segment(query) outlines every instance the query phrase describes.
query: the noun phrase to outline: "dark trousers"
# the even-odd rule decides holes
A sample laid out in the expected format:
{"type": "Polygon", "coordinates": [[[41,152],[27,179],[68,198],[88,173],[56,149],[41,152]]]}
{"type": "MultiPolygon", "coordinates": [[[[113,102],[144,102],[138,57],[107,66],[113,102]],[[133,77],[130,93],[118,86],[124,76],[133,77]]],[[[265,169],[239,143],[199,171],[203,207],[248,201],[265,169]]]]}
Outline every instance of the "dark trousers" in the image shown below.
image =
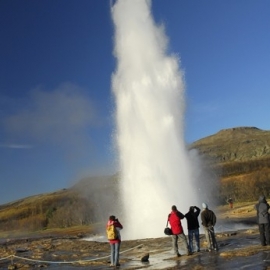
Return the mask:
{"type": "Polygon", "coordinates": [[[270,245],[270,235],[269,230],[270,228],[269,223],[264,223],[266,224],[259,224],[260,239],[261,243],[262,246],[269,245],[270,245]]]}

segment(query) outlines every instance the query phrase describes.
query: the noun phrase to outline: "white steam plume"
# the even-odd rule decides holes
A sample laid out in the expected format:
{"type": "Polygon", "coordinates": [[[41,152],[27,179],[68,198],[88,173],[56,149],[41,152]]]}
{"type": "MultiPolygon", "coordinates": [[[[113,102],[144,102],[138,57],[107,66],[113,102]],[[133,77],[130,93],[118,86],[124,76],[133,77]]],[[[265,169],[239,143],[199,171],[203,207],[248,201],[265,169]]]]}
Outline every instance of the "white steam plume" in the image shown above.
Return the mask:
{"type": "Polygon", "coordinates": [[[116,142],[118,149],[121,180],[124,228],[123,233],[125,238],[134,239],[164,236],[163,231],[172,205],[176,205],[182,213],[186,213],[190,205],[197,205],[198,197],[194,188],[188,155],[186,150],[183,135],[184,93],[183,75],[179,67],[179,60],[176,56],[167,54],[167,40],[163,28],[156,25],[151,14],[151,1],[143,0],[117,0],[112,9],[112,15],[115,26],[115,55],[117,59],[117,69],[112,79],[112,86],[116,102],[116,142]]]}

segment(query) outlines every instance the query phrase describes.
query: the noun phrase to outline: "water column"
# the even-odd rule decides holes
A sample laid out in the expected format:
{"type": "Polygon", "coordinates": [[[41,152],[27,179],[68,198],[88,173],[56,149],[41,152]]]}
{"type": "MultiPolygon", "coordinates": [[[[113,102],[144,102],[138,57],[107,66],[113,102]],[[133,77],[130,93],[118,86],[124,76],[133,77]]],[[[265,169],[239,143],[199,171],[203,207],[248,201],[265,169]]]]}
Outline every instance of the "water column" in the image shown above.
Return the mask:
{"type": "Polygon", "coordinates": [[[169,54],[167,49],[168,41],[163,26],[155,24],[151,11],[151,1],[143,0],[117,0],[112,9],[112,16],[115,28],[115,34],[114,38],[115,46],[114,53],[117,60],[117,66],[112,78],[112,88],[115,99],[115,120],[116,124],[115,139],[119,156],[119,165],[123,212],[122,220],[124,227],[123,232],[125,239],[138,239],[164,236],[163,232],[169,212],[174,204],[185,214],[190,206],[196,203],[196,195],[192,184],[190,164],[184,141],[184,109],[185,105],[183,75],[179,67],[179,58],[175,55],[169,54]]]}

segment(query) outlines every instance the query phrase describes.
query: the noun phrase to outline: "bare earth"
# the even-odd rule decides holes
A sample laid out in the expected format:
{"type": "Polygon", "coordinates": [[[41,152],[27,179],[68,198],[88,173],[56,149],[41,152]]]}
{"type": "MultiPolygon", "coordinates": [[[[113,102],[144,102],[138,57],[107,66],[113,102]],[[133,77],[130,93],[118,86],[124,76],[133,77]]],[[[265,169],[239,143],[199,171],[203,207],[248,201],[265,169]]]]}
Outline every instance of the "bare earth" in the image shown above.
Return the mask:
{"type": "MultiPolygon", "coordinates": [[[[204,235],[200,235],[201,241],[201,252],[189,256],[183,255],[176,259],[172,253],[171,240],[167,235],[161,238],[124,241],[121,243],[120,269],[187,269],[191,270],[212,269],[270,269],[270,247],[262,247],[260,244],[258,231],[255,218],[254,203],[237,204],[232,210],[228,206],[220,207],[215,210],[218,217],[218,223],[216,226],[217,238],[220,249],[218,252],[206,252],[205,249],[206,244],[204,235]],[[140,258],[149,253],[149,260],[143,263],[140,258]]],[[[108,242],[100,242],[96,236],[95,240],[90,241],[81,235],[77,236],[52,236],[48,235],[41,238],[40,236],[24,238],[6,239],[1,239],[0,256],[0,269],[34,269],[38,268],[70,270],[79,269],[112,269],[109,265],[109,258],[110,248],[108,242]]]]}

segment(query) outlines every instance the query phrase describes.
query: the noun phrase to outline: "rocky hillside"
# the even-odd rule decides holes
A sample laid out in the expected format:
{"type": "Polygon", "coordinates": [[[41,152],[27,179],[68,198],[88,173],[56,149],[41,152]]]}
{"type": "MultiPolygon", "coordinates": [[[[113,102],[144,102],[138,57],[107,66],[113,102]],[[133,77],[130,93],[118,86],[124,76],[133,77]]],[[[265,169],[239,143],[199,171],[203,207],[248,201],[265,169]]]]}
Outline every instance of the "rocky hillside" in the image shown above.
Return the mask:
{"type": "Polygon", "coordinates": [[[248,161],[270,157],[270,131],[261,130],[255,127],[236,127],[238,128],[224,129],[213,135],[204,138],[199,140],[192,144],[191,148],[195,148],[199,150],[200,153],[206,156],[214,163],[220,163],[238,161],[248,161]]]}
{"type": "Polygon", "coordinates": [[[192,149],[197,149],[202,159],[206,161],[207,166],[218,175],[221,183],[219,197],[221,202],[225,201],[230,197],[237,201],[254,200],[258,198],[259,194],[270,195],[270,131],[261,130],[255,127],[235,127],[237,128],[226,129],[222,130],[215,134],[199,140],[193,143],[190,147],[192,149]]]}

